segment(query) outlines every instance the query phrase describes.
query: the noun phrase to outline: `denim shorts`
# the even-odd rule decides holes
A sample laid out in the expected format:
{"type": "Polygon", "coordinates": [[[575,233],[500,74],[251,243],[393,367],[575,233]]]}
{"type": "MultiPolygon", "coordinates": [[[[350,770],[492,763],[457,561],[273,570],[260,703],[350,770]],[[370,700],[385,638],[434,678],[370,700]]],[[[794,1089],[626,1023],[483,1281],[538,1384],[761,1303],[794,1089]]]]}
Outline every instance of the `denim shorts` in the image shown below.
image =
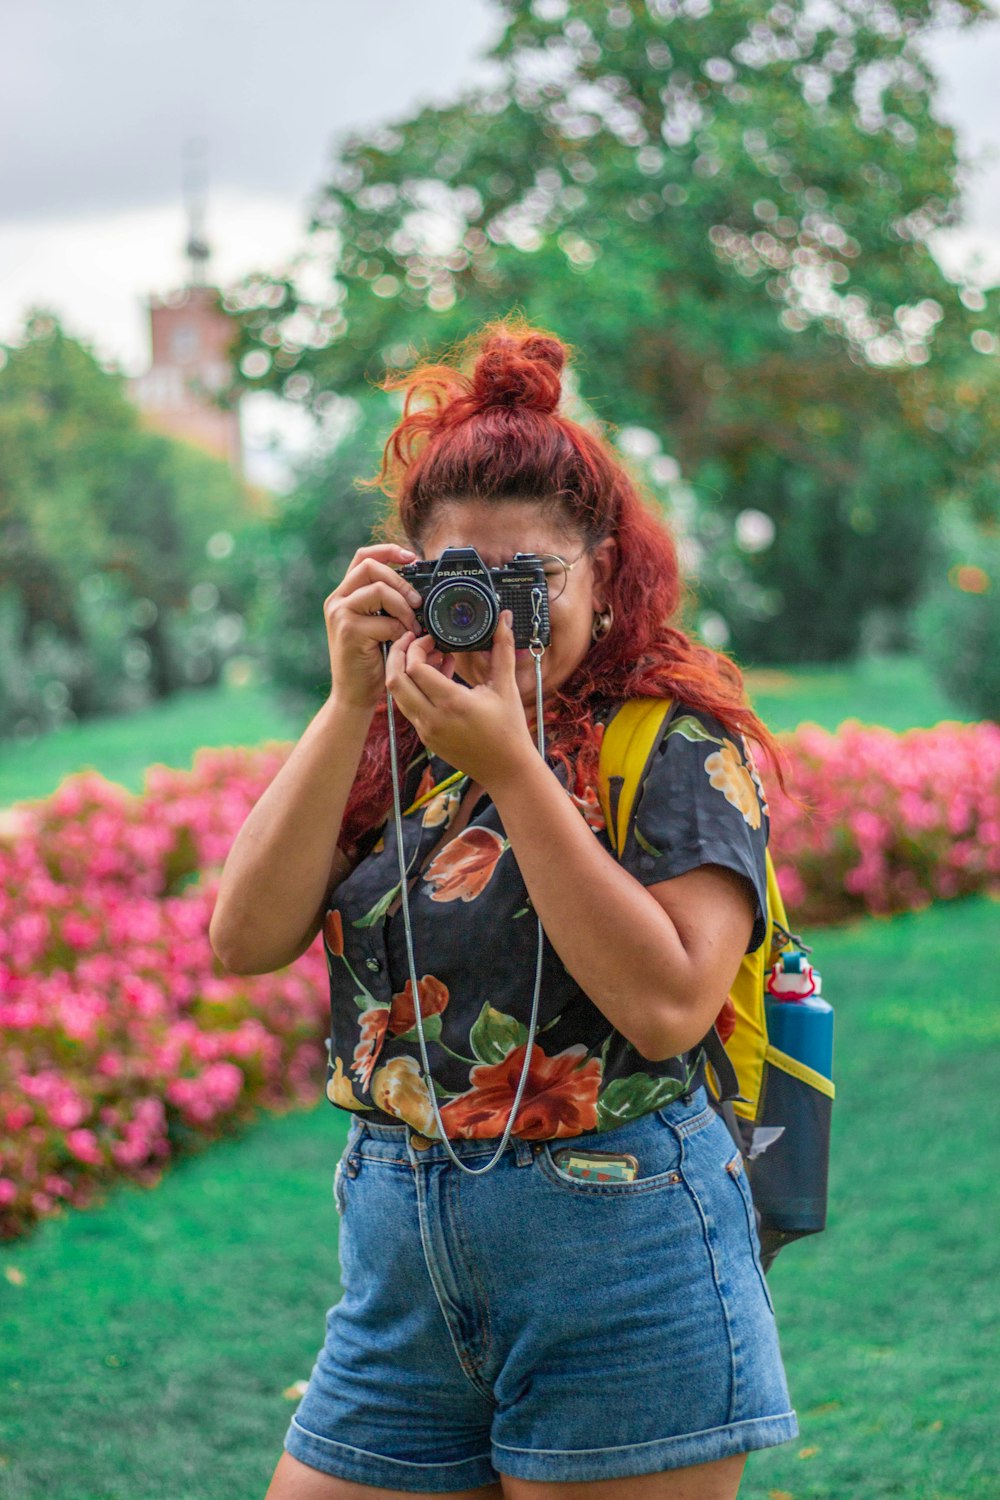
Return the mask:
{"type": "MultiPolygon", "coordinates": [[[[497,1482],[500,1474],[544,1481],[588,1481],[675,1469],[785,1442],[799,1435],[781,1358],[772,1303],[761,1266],[753,1206],[739,1153],[704,1089],[613,1130],[542,1142],[511,1139],[497,1164],[479,1179],[450,1163],[440,1141],[428,1145],[405,1125],[375,1124],[354,1116],[333,1180],[343,1295],[326,1313],[326,1337],[285,1436],[284,1448],[306,1465],[363,1484],[443,1493],[497,1482]],[[634,1181],[595,1183],[568,1175],[552,1156],[564,1145],[634,1153],[640,1166],[634,1181]]],[[[471,1167],[486,1165],[498,1139],[451,1141],[456,1154],[471,1167]]]]}

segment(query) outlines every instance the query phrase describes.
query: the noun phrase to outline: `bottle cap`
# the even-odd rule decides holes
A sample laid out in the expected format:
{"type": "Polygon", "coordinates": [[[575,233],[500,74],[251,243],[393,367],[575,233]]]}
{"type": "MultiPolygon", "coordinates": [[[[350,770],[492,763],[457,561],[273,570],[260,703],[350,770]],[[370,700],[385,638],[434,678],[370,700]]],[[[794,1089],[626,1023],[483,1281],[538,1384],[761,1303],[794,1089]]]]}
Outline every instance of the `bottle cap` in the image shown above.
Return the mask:
{"type": "MultiPolygon", "coordinates": [[[[789,1001],[800,1001],[817,992],[817,976],[811,966],[806,961],[794,968],[785,968],[783,954],[782,959],[772,970],[767,979],[766,990],[770,994],[789,1001]]],[[[802,959],[802,954],[791,955],[797,960],[802,959]]]]}

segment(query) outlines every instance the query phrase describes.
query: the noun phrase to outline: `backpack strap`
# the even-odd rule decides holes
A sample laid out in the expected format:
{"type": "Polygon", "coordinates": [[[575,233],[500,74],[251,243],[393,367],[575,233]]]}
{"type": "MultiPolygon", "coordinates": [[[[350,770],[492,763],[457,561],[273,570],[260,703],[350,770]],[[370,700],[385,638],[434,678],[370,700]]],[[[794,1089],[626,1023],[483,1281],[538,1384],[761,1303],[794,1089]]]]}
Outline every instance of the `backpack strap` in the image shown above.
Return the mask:
{"type": "Polygon", "coordinates": [[[670,722],[679,710],[678,702],[669,698],[636,697],[622,702],[606,723],[600,753],[598,777],[598,795],[609,839],[616,856],[621,857],[632,831],[634,808],[643,782],[670,722]]]}
{"type": "Polygon", "coordinates": [[[738,1076],[719,1035],[717,1028],[714,1024],[699,1045],[704,1052],[715,1076],[718,1086],[718,1092],[711,1088],[719,1104],[724,1105],[729,1101],[743,1098],[740,1092],[738,1076]]]}
{"type": "MultiPolygon", "coordinates": [[[[607,721],[601,746],[598,777],[598,795],[611,845],[619,859],[633,833],[635,808],[642,785],[670,723],[679,711],[679,701],[668,698],[638,697],[624,701],[607,721]]],[[[709,1081],[709,1091],[720,1110],[728,1110],[737,1142],[741,1142],[731,1100],[745,1101],[740,1091],[738,1076],[714,1025],[691,1054],[704,1054],[718,1084],[718,1095],[709,1081]]]]}

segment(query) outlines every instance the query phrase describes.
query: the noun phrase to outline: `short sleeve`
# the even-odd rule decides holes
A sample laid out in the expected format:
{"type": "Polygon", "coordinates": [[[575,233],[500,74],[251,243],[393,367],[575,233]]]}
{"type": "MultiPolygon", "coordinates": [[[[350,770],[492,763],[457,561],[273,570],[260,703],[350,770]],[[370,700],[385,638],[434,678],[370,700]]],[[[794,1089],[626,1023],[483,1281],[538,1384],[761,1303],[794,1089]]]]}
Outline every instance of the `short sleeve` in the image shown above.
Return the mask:
{"type": "Polygon", "coordinates": [[[706,864],[720,864],[745,876],[753,889],[756,910],[753,930],[746,951],[751,954],[763,943],[766,932],[768,809],[764,790],[744,737],[733,733],[710,713],[681,706],[669,724],[646,777],[636,811],[633,837],[628,842],[621,862],[645,887],[706,864]]]}

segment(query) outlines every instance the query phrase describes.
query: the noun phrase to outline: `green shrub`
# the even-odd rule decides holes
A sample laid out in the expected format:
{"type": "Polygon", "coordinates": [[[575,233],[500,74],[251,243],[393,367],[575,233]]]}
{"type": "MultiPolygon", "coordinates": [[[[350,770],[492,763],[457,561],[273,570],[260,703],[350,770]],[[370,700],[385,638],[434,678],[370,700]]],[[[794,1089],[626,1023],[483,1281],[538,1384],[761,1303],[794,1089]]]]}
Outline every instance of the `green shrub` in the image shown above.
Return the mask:
{"type": "Polygon", "coordinates": [[[960,708],[984,719],[1000,720],[1000,530],[994,525],[977,523],[953,508],[943,513],[934,538],[934,559],[929,570],[929,585],[926,595],[914,613],[914,631],[920,651],[942,691],[960,708]]]}
{"type": "Polygon", "coordinates": [[[330,670],[323,607],[326,597],[339,585],[357,549],[371,543],[373,526],[387,504],[384,494],[356,489],[355,478],[369,478],[377,471],[383,442],[397,413],[382,394],[362,396],[335,447],[302,466],[295,490],[278,502],[278,512],[266,532],[255,537],[250,544],[255,598],[248,620],[250,648],[259,653],[266,674],[284,708],[296,715],[315,712],[329,692],[330,670]]]}
{"type": "Polygon", "coordinates": [[[238,589],[241,534],[255,523],[245,485],[226,462],[146,428],[117,374],[104,370],[91,350],[64,333],[55,317],[40,313],[29,316],[21,342],[0,348],[0,737],[29,737],[91,716],[123,713],[169,696],[175,689],[218,682],[222,663],[241,639],[246,596],[238,589]]]}

